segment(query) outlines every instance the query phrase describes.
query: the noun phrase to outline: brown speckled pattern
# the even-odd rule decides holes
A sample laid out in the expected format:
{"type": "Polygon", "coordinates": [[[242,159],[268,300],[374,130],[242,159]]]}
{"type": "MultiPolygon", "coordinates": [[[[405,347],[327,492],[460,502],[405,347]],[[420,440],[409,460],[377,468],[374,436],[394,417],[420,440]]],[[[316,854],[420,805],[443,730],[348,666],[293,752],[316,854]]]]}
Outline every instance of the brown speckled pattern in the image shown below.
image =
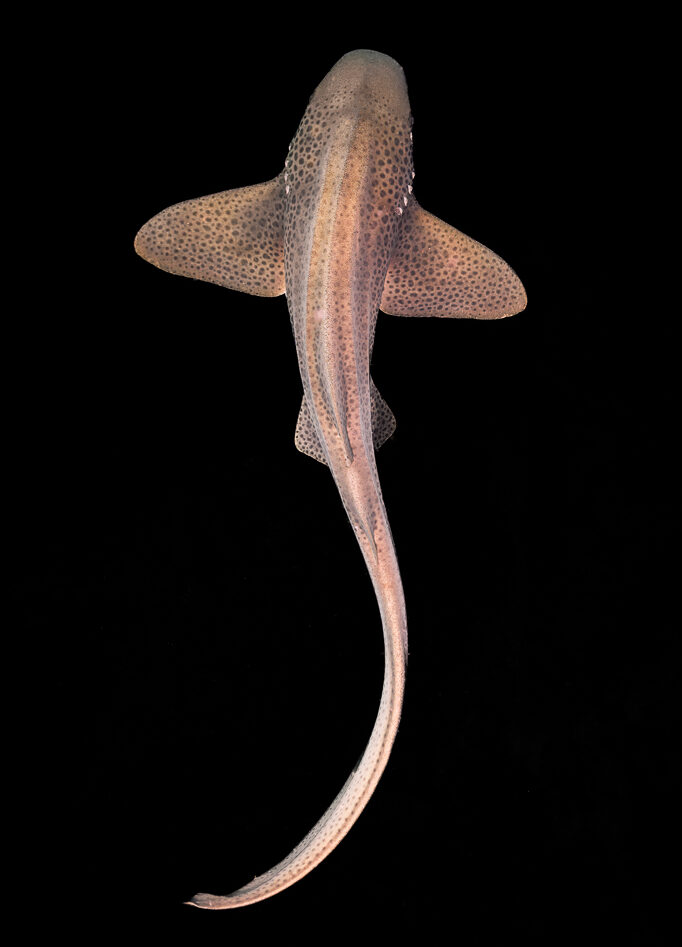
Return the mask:
{"type": "MultiPolygon", "coordinates": [[[[304,396],[297,422],[295,436],[295,444],[298,450],[326,465],[328,463],[323,444],[321,442],[312,417],[304,396]]],[[[396,420],[392,412],[378,391],[372,379],[370,377],[370,391],[372,435],[375,450],[379,449],[393,433],[396,427],[396,420]]]]}
{"type": "Polygon", "coordinates": [[[375,450],[378,450],[394,432],[396,427],[396,420],[392,412],[380,394],[372,379],[370,379],[370,389],[372,432],[373,442],[375,450]]]}
{"type": "MultiPolygon", "coordinates": [[[[413,196],[412,123],[403,71],[392,58],[369,50],[356,50],[343,57],[317,87],[289,149],[282,173],[273,181],[176,205],[153,218],[138,235],[135,246],[142,256],[164,269],[260,295],[276,295],[286,290],[304,394],[294,437],[298,449],[329,466],[358,542],[376,593],[384,633],[385,675],[377,718],[364,753],[339,794],[301,843],[277,865],[226,897],[199,893],[189,903],[202,908],[232,908],[262,900],[297,882],[323,860],[349,831],[370,798],[388,761],[400,719],[407,654],[407,628],[402,585],[373,452],[394,432],[395,419],[369,376],[378,308],[397,314],[493,318],[521,310],[526,303],[523,288],[509,267],[491,252],[421,209],[413,196]]],[[[353,595],[345,576],[338,576],[340,594],[353,595]]]]}
{"type": "Polygon", "coordinates": [[[301,452],[326,465],[328,464],[324,447],[321,442],[304,395],[297,421],[295,433],[295,446],[301,452]]]}
{"type": "Polygon", "coordinates": [[[494,252],[422,209],[415,200],[407,210],[398,243],[394,251],[383,288],[381,308],[386,313],[407,316],[470,317],[485,319],[494,319],[517,313],[526,306],[525,290],[513,270],[494,252]]]}
{"type": "Polygon", "coordinates": [[[285,167],[285,263],[287,294],[305,392],[318,418],[344,452],[344,461],[351,461],[348,418],[359,411],[366,428],[369,423],[370,402],[368,369],[382,287],[412,182],[411,121],[402,71],[389,57],[349,54],[318,87],[291,145],[285,167]],[[355,377],[358,363],[366,377],[359,387],[346,385],[347,379],[355,377]]]}
{"type": "Polygon", "coordinates": [[[275,297],[284,293],[283,242],[283,203],[281,176],[265,183],[218,193],[176,204],[160,212],[143,227],[136,237],[135,248],[142,257],[168,272],[214,283],[250,294],[275,297]]]}

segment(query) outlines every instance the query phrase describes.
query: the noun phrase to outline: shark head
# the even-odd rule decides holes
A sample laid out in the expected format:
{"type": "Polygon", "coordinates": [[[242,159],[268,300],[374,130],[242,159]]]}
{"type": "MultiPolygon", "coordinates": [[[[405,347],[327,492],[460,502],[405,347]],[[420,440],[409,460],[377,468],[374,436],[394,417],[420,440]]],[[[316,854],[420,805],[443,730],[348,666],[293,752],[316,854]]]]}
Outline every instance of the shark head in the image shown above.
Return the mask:
{"type": "Polygon", "coordinates": [[[340,101],[347,100],[349,107],[370,110],[374,107],[382,107],[398,119],[409,119],[410,111],[406,81],[402,67],[388,55],[371,50],[359,49],[348,53],[341,58],[320,83],[311,97],[311,106],[318,107],[331,100],[337,105],[340,101]]]}

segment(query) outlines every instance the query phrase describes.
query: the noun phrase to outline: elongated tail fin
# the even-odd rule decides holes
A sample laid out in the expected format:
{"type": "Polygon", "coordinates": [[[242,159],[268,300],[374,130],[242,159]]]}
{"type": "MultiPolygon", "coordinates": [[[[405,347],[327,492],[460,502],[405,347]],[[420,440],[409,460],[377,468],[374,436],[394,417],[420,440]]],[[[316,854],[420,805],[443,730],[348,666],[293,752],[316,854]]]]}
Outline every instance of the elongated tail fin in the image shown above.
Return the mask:
{"type": "Polygon", "coordinates": [[[378,783],[388,760],[398,727],[404,690],[404,656],[400,643],[390,656],[387,652],[383,690],[378,715],[368,744],[360,761],[333,802],[313,828],[288,856],[271,869],[228,896],[220,896],[199,892],[186,904],[207,909],[231,909],[264,900],[292,885],[311,871],[334,849],[350,830],[367,803],[378,783]]]}
{"type": "Polygon", "coordinates": [[[311,871],[334,849],[350,830],[369,800],[387,764],[397,732],[402,706],[406,671],[407,637],[402,587],[388,524],[385,519],[379,526],[376,541],[369,544],[357,527],[355,531],[368,566],[379,604],[384,635],[385,661],[384,680],[378,714],[367,746],[358,764],[331,805],[311,830],[289,855],[271,869],[228,896],[199,893],[186,903],[197,907],[217,910],[235,908],[264,900],[292,885],[311,871]]]}

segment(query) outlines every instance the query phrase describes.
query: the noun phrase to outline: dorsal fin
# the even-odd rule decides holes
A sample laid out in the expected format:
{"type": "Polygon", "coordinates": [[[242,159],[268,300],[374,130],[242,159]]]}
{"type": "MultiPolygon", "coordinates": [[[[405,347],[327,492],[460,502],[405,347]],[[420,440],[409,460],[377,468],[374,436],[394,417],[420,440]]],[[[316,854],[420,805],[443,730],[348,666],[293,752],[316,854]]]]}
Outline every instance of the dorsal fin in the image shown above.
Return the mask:
{"type": "Polygon", "coordinates": [[[397,243],[388,267],[380,308],[388,314],[407,316],[466,317],[489,319],[510,316],[523,310],[527,303],[525,291],[514,271],[494,252],[424,210],[413,200],[405,213],[397,243]]]}
{"type": "MultiPolygon", "coordinates": [[[[324,450],[316,430],[304,395],[298,417],[295,434],[295,445],[298,450],[326,465],[327,461],[324,450]]],[[[370,387],[372,434],[374,447],[377,451],[393,433],[396,426],[396,421],[392,412],[380,394],[374,382],[370,376],[370,387]]]]}
{"type": "Polygon", "coordinates": [[[262,184],[221,192],[170,206],[148,221],[137,234],[134,248],[144,259],[169,272],[218,284],[238,291],[261,296],[277,296],[285,293],[283,234],[284,199],[280,176],[262,184]]]}

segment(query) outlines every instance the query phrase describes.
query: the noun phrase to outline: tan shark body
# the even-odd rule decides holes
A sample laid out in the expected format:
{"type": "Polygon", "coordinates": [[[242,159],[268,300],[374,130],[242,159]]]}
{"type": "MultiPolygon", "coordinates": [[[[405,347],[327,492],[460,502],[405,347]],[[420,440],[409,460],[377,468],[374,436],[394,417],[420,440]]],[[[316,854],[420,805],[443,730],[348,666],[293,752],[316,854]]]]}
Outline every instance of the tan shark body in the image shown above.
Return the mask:
{"type": "Polygon", "coordinates": [[[258,295],[275,296],[286,292],[304,392],[295,438],[297,448],[329,466],[371,576],[381,613],[385,647],[385,675],[378,715],[364,754],[334,801],[306,837],[281,863],[228,896],[197,894],[190,903],[204,908],[232,908],[265,899],[296,882],[323,860],[351,828],[371,796],[386,765],[397,731],[403,698],[407,650],[407,632],[402,585],[373,453],[394,430],[395,419],[371,381],[370,365],[378,308],[394,315],[497,318],[520,312],[526,305],[525,290],[511,269],[497,255],[421,209],[414,197],[410,111],[403,71],[393,59],[376,52],[360,49],[344,56],[316,89],[289,150],[283,172],[273,181],[174,205],[147,222],[136,238],[136,251],[162,269],[258,295]]]}

